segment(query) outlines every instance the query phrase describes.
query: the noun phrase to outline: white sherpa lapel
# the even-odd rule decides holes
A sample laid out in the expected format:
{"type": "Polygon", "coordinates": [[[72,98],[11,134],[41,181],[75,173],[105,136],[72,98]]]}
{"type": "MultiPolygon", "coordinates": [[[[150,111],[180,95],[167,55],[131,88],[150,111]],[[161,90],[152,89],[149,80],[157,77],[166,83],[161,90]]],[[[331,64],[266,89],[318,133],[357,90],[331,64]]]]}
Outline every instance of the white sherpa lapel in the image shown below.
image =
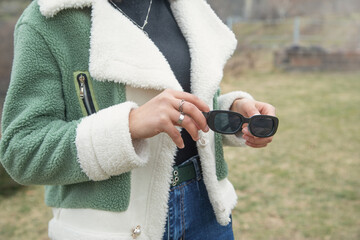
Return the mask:
{"type": "Polygon", "coordinates": [[[236,39],[234,35],[227,26],[223,24],[205,0],[171,0],[171,6],[174,16],[186,39],[190,48],[191,58],[191,89],[193,93],[208,103],[212,100],[214,95],[218,88],[223,75],[223,67],[234,51],[237,43],[236,39]]]}
{"type": "Polygon", "coordinates": [[[176,79],[166,59],[153,42],[137,27],[125,16],[105,0],[97,0],[93,2],[90,59],[90,72],[95,79],[102,81],[112,81],[129,84],[134,87],[147,88],[151,88],[161,90],[168,88],[182,90],[181,86],[176,79]]]}
{"type": "MultiPolygon", "coordinates": [[[[107,0],[39,0],[41,12],[47,17],[51,17],[63,9],[70,8],[79,8],[92,5],[92,19],[90,59],[89,70],[92,76],[99,81],[113,81],[127,84],[134,87],[149,88],[160,90],[168,88],[178,90],[182,89],[164,56],[152,41],[126,17],[110,5],[107,0]]],[[[173,13],[190,47],[191,61],[191,84],[192,92],[208,103],[212,98],[217,89],[222,77],[224,65],[236,47],[236,40],[233,33],[223,24],[210,7],[204,0],[170,0],[173,13]]]]}

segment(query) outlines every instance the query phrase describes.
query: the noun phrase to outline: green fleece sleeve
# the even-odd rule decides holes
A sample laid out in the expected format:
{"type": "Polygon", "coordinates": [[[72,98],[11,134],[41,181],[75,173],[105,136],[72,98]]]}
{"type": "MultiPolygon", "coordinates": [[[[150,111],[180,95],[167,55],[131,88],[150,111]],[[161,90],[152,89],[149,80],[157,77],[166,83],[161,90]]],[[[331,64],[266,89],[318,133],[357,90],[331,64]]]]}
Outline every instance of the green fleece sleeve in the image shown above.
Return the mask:
{"type": "Polygon", "coordinates": [[[89,181],[87,175],[83,172],[77,159],[77,151],[75,143],[77,125],[80,121],[65,122],[66,113],[62,89],[61,73],[57,63],[45,41],[40,34],[30,26],[25,24],[18,24],[15,33],[15,52],[11,80],[4,106],[2,125],[2,138],[0,144],[0,158],[1,162],[10,175],[18,182],[26,185],[30,184],[63,185],[89,181]]]}

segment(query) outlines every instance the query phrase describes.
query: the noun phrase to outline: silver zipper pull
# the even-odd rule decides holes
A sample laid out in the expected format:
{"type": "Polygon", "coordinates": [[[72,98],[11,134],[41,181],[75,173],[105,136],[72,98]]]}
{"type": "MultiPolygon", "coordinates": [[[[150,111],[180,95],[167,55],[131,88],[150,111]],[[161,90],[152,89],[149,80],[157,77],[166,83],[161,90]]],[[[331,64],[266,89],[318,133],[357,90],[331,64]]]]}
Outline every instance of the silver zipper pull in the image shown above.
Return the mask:
{"type": "Polygon", "coordinates": [[[84,99],[85,83],[85,79],[84,75],[80,75],[79,77],[80,85],[80,98],[83,99],[84,99]]]}

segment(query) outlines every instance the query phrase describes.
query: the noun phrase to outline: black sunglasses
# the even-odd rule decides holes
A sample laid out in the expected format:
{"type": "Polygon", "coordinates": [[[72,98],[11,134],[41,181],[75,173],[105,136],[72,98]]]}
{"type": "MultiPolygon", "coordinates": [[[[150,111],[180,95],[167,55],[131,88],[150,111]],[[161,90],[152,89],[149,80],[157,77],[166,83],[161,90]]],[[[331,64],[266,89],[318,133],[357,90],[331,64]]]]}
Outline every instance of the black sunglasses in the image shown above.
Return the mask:
{"type": "Polygon", "coordinates": [[[266,115],[255,115],[250,118],[247,118],[240,114],[236,112],[220,110],[216,110],[208,112],[203,112],[208,124],[209,128],[215,132],[223,134],[234,134],[242,130],[243,123],[248,123],[248,128],[251,134],[257,137],[264,138],[272,136],[276,133],[278,126],[279,121],[277,117],[266,115]]]}

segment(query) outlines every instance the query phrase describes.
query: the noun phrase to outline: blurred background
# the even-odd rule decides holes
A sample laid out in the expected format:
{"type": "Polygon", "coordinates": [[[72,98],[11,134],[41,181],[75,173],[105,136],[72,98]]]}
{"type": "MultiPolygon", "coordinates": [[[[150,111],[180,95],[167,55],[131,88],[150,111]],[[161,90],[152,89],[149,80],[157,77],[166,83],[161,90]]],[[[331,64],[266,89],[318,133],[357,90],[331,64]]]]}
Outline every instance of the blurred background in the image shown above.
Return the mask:
{"type": "MultiPolygon", "coordinates": [[[[225,147],[225,153],[230,171],[229,177],[234,184],[239,197],[238,205],[233,213],[233,223],[236,239],[253,239],[257,240],[280,239],[303,240],[301,239],[347,240],[360,239],[360,29],[360,0],[208,0],[218,15],[234,32],[238,40],[238,45],[236,51],[225,67],[222,88],[223,93],[238,89],[249,92],[258,100],[268,102],[276,106],[280,124],[278,132],[273,141],[267,148],[261,149],[225,147]]],[[[51,211],[43,203],[43,186],[20,186],[12,181],[0,165],[0,239],[47,239],[47,223],[51,217],[51,211]]],[[[13,50],[13,28],[22,11],[31,1],[27,0],[0,0],[0,110],[1,110],[9,82],[13,50]]]]}

